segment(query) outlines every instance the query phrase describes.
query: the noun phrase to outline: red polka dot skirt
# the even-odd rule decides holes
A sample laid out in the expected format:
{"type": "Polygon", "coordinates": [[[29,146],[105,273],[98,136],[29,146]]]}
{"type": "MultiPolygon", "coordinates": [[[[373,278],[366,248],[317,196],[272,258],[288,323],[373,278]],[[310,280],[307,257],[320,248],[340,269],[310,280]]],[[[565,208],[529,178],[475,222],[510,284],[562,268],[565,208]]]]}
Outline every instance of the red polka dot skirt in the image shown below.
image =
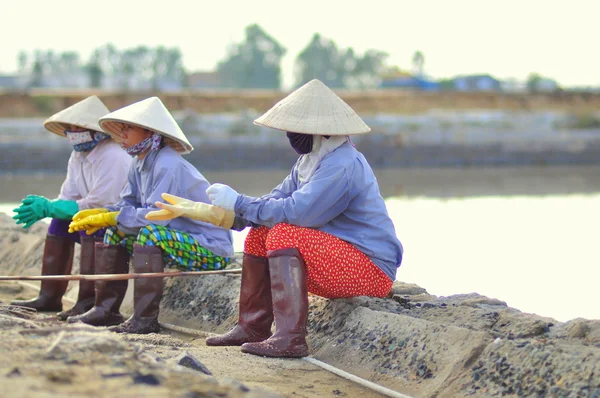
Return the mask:
{"type": "Polygon", "coordinates": [[[281,223],[270,229],[266,227],[252,228],[246,237],[244,252],[256,256],[266,257],[268,251],[286,248],[297,248],[300,252],[306,265],[308,292],[327,298],[342,298],[360,296],[385,297],[390,292],[393,282],[387,275],[364,254],[352,245],[330,234],[318,230],[281,223]]]}

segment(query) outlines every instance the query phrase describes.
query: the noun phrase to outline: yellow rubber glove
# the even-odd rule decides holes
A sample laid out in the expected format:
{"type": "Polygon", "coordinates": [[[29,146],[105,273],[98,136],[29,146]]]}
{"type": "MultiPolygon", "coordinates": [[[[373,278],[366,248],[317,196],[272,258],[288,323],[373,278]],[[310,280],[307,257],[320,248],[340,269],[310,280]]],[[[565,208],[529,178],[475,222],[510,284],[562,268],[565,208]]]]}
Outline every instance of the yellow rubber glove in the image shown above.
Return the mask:
{"type": "Polygon", "coordinates": [[[209,223],[225,229],[230,229],[233,225],[235,214],[233,211],[227,211],[217,206],[201,202],[196,202],[166,193],[162,193],[162,198],[171,204],[156,202],[156,206],[163,210],[150,212],[146,215],[146,219],[151,220],[167,220],[183,216],[209,223]]]}
{"type": "Polygon", "coordinates": [[[79,221],[87,217],[108,212],[108,210],[104,208],[95,208],[91,209],[88,209],[77,212],[72,218],[72,221],[79,221]]]}
{"type": "Polygon", "coordinates": [[[117,222],[116,218],[119,212],[106,212],[98,214],[92,215],[82,218],[77,221],[72,221],[69,226],[69,232],[73,232],[85,230],[87,235],[91,235],[101,229],[110,226],[116,226],[117,222]]]}

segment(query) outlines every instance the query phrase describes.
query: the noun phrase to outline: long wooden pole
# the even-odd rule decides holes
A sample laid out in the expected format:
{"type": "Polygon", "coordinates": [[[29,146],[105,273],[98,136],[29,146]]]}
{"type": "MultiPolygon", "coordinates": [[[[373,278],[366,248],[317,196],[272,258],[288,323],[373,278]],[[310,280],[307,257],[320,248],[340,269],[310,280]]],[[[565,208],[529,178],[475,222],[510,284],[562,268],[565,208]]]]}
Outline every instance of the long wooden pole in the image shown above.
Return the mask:
{"type": "Polygon", "coordinates": [[[238,274],[242,272],[241,268],[236,269],[205,271],[200,271],[147,273],[110,274],[88,275],[83,274],[67,275],[46,275],[24,276],[0,276],[0,281],[23,280],[34,280],[65,281],[77,281],[84,280],[88,281],[105,280],[105,281],[152,278],[176,277],[197,276],[220,274],[238,274]]]}

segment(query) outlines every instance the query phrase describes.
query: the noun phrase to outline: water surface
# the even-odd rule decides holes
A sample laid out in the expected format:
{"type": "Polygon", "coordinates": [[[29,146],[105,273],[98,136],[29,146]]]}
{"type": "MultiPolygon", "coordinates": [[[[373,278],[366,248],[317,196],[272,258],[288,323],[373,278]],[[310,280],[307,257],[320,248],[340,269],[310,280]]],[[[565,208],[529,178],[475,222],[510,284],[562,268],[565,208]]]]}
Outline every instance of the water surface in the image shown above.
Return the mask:
{"type": "MultiPolygon", "coordinates": [[[[397,280],[415,283],[424,287],[432,294],[441,295],[475,292],[506,301],[511,307],[564,321],[578,317],[600,319],[599,294],[596,286],[600,278],[600,259],[597,229],[600,224],[600,167],[541,167],[537,168],[380,170],[376,173],[398,236],[405,248],[404,261],[397,274],[397,280]]],[[[39,174],[24,176],[0,175],[3,188],[0,195],[0,211],[10,212],[16,202],[29,193],[54,196],[64,176],[39,174]]],[[[210,181],[228,183],[240,192],[257,196],[267,192],[287,175],[287,170],[250,172],[204,173],[210,181]]],[[[246,231],[234,234],[235,249],[241,252],[246,231]]]]}

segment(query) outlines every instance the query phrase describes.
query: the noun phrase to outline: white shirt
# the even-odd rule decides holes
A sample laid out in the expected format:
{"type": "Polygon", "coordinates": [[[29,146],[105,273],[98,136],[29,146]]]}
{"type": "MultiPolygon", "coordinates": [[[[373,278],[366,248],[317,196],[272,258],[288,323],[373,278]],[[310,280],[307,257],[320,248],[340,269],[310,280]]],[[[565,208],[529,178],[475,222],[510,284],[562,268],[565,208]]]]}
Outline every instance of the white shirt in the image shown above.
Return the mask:
{"type": "Polygon", "coordinates": [[[100,142],[90,153],[72,151],[68,164],[67,176],[60,190],[59,199],[76,201],[80,210],[95,208],[100,208],[117,203],[121,192],[127,182],[128,172],[132,159],[114,140],[108,139],[100,142]]]}

